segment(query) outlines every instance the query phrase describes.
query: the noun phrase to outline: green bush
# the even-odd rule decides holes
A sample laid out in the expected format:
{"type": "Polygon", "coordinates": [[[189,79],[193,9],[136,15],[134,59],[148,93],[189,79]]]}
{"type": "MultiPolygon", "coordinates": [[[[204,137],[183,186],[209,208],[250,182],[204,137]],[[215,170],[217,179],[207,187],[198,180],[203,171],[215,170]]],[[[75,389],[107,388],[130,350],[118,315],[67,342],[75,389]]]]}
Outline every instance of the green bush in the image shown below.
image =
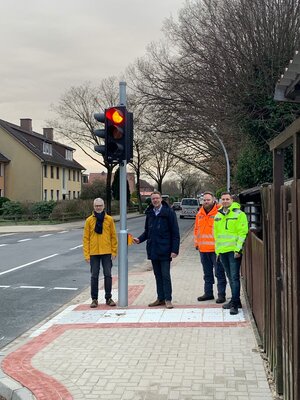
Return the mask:
{"type": "Polygon", "coordinates": [[[8,201],[4,203],[2,208],[2,212],[4,216],[10,216],[15,217],[13,216],[19,217],[23,214],[24,210],[24,209],[21,203],[20,202],[8,201]]]}
{"type": "Polygon", "coordinates": [[[56,202],[52,200],[50,201],[43,201],[35,203],[31,206],[30,211],[33,217],[36,218],[36,217],[41,218],[48,218],[53,211],[54,207],[56,206],[56,202]]]}
{"type": "Polygon", "coordinates": [[[5,203],[11,200],[6,197],[0,197],[0,215],[1,215],[3,211],[2,208],[5,203]]]}

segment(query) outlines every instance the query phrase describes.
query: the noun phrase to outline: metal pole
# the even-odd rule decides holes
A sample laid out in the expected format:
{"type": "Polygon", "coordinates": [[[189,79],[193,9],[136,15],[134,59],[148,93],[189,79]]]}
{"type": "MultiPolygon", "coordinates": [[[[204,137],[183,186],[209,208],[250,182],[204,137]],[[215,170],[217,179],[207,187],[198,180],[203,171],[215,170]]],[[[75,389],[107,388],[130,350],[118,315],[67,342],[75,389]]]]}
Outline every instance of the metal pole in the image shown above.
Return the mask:
{"type": "Polygon", "coordinates": [[[213,134],[215,135],[221,146],[223,150],[225,156],[227,172],[227,190],[229,193],[231,188],[230,185],[230,166],[229,161],[228,154],[225,147],[223,142],[219,136],[216,131],[216,129],[213,125],[212,130],[213,134]]]}
{"type": "MultiPolygon", "coordinates": [[[[120,169],[119,167],[120,175],[120,225],[119,240],[118,263],[118,305],[121,307],[128,307],[128,257],[127,234],[127,172],[126,170],[127,160],[123,160],[120,164],[120,169]]],[[[120,82],[119,87],[120,105],[126,105],[126,82],[120,82]]]]}

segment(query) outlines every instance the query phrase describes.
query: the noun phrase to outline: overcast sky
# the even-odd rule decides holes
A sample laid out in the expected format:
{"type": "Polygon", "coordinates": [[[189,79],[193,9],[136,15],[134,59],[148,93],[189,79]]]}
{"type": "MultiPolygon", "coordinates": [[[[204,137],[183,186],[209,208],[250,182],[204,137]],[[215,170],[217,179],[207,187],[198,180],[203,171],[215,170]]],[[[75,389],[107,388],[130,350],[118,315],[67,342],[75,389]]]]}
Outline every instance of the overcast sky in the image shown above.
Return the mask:
{"type": "MultiPolygon", "coordinates": [[[[185,0],[0,0],[1,11],[0,18],[0,48],[1,52],[0,75],[1,79],[0,102],[0,119],[19,124],[20,118],[32,118],[33,130],[42,133],[42,128],[46,126],[46,120],[50,119],[50,104],[56,104],[61,95],[72,86],[76,86],[90,80],[96,86],[100,80],[109,76],[120,76],[135,59],[145,54],[147,45],[163,37],[161,29],[164,20],[172,15],[176,18],[178,11],[185,4],[185,0]]],[[[75,159],[87,167],[88,172],[96,172],[99,167],[85,159],[76,150],[75,159]]]]}

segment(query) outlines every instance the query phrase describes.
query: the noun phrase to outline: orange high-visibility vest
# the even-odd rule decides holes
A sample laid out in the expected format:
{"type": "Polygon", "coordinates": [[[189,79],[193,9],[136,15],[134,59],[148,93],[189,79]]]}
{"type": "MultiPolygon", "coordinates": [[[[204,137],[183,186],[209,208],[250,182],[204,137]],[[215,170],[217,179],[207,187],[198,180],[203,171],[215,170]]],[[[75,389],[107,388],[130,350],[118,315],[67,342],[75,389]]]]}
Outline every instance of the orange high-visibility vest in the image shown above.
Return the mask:
{"type": "Polygon", "coordinates": [[[215,215],[218,213],[218,206],[216,203],[212,209],[208,214],[202,206],[196,216],[194,228],[194,243],[195,247],[197,247],[200,252],[215,252],[215,244],[213,228],[215,215]]]}

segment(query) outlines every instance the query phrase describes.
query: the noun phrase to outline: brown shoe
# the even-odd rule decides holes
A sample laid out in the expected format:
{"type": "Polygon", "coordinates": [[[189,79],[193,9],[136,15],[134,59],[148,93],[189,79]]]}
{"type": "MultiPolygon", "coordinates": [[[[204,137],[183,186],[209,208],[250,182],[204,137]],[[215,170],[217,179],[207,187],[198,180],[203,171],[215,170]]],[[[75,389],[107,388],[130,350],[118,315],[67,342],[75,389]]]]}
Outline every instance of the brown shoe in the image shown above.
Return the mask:
{"type": "Polygon", "coordinates": [[[161,300],[157,299],[157,300],[147,305],[150,307],[153,307],[158,306],[165,305],[165,300],[161,300]]]}
{"type": "Polygon", "coordinates": [[[112,306],[116,306],[116,304],[112,299],[112,298],[106,300],[106,305],[112,306]]]}
{"type": "Polygon", "coordinates": [[[171,309],[174,308],[171,301],[166,301],[165,304],[167,309],[171,309]]]}
{"type": "Polygon", "coordinates": [[[96,308],[98,305],[98,300],[97,299],[93,299],[91,305],[90,303],[90,308],[96,308]]]}

